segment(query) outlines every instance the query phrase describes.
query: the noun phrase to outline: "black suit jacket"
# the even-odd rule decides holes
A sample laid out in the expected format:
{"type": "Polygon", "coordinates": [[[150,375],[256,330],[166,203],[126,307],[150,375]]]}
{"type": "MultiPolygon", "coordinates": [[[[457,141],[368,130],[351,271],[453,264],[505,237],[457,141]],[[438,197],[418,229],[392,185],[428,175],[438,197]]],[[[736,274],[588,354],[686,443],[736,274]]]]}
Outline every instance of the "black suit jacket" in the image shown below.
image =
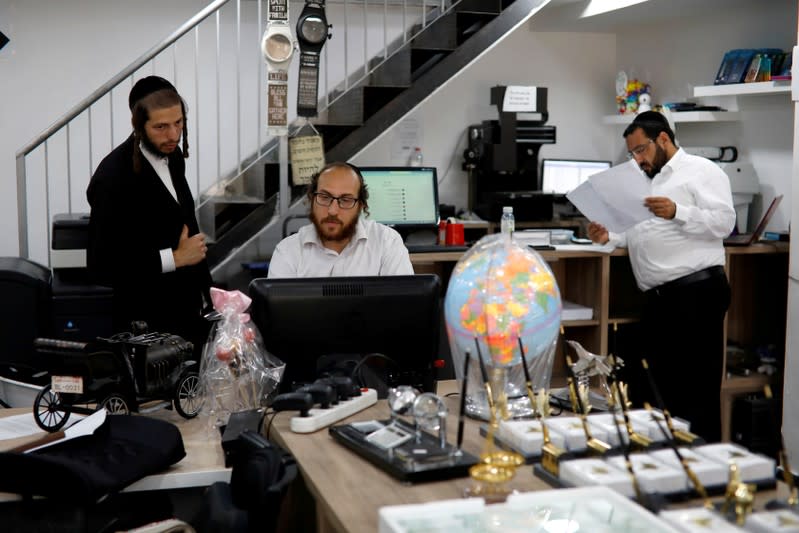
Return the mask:
{"type": "Polygon", "coordinates": [[[112,287],[114,291],[114,322],[116,331],[130,331],[131,320],[145,320],[151,330],[176,334],[201,345],[208,328],[201,316],[211,282],[211,276],[206,261],[168,273],[162,273],[160,250],[177,248],[184,223],[188,227],[190,236],[199,233],[193,198],[185,178],[185,161],[179,148],[169,156],[169,167],[179,204],[172,196],[148,161],[142,156],[140,174],[133,171],[133,153],[134,139],[132,135],[104,158],[93,175],[87,190],[87,195],[91,210],[87,264],[96,282],[112,287]]]}

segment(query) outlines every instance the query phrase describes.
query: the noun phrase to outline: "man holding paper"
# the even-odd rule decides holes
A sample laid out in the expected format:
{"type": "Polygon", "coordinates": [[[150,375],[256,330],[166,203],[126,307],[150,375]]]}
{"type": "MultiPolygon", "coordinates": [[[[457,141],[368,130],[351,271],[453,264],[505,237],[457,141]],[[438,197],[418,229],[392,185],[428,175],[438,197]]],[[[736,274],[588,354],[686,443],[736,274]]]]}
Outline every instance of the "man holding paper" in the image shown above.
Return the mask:
{"type": "MultiPolygon", "coordinates": [[[[711,161],[687,153],[675,144],[674,134],[665,117],[656,111],[641,112],[624,131],[629,156],[651,180],[651,193],[643,199],[643,205],[655,216],[638,222],[621,233],[609,232],[605,225],[595,221],[588,225],[588,234],[592,241],[628,248],[631,265],[638,285],[645,295],[642,323],[646,345],[642,354],[647,358],[662,393],[665,405],[673,414],[691,420],[693,431],[711,442],[720,439],[720,392],[723,359],[723,320],[730,301],[730,290],[724,269],[725,259],[723,239],[729,235],[735,224],[735,214],[729,181],[725,173],[711,161]]],[[[646,381],[635,379],[633,392],[640,398],[648,395],[646,381]]],[[[637,371],[641,363],[635,362],[632,370],[637,371]]]]}

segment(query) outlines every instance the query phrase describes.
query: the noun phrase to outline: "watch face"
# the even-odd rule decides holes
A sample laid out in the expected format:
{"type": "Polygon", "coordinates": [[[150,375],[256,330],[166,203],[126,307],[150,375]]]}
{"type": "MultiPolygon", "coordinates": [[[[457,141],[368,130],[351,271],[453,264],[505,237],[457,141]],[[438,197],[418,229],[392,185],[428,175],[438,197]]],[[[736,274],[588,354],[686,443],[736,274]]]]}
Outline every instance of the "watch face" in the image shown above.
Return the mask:
{"type": "Polygon", "coordinates": [[[323,42],[327,34],[327,26],[325,21],[318,15],[310,15],[303,19],[299,27],[300,36],[307,42],[313,44],[317,44],[323,42]]]}
{"type": "Polygon", "coordinates": [[[264,48],[264,53],[268,59],[274,62],[280,62],[285,61],[291,57],[293,50],[293,45],[286,35],[282,34],[276,34],[267,37],[264,48]]]}

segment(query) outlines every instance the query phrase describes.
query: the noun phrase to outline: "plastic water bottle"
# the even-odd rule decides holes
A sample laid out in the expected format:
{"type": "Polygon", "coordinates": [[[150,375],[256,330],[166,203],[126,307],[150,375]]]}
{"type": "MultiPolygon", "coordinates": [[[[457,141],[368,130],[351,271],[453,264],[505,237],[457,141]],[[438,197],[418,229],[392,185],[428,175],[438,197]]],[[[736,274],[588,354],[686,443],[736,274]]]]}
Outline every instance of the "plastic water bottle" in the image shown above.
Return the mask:
{"type": "Polygon", "coordinates": [[[512,206],[504,206],[503,209],[501,219],[501,232],[503,235],[507,235],[511,236],[515,230],[515,220],[512,206]]]}
{"type": "Polygon", "coordinates": [[[409,166],[415,167],[419,167],[423,166],[423,155],[420,147],[415,147],[414,151],[411,154],[409,158],[409,166]]]}

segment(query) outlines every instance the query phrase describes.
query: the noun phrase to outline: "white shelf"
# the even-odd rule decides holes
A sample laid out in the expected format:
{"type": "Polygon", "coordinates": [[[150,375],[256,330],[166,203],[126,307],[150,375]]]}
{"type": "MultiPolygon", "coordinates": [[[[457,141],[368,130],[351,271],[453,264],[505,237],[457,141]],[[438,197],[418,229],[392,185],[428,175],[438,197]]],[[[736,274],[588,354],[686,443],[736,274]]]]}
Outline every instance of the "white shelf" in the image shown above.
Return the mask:
{"type": "MultiPolygon", "coordinates": [[[[671,116],[674,122],[712,122],[735,121],[740,120],[740,113],[736,111],[685,111],[683,112],[672,112],[671,116]]],[[[603,117],[603,124],[630,124],[633,120],[635,115],[628,114],[626,115],[611,115],[603,117]]]]}
{"type": "Polygon", "coordinates": [[[694,97],[740,95],[772,94],[779,93],[789,93],[791,89],[791,80],[774,80],[772,81],[721,85],[701,86],[694,87],[694,97]]]}

